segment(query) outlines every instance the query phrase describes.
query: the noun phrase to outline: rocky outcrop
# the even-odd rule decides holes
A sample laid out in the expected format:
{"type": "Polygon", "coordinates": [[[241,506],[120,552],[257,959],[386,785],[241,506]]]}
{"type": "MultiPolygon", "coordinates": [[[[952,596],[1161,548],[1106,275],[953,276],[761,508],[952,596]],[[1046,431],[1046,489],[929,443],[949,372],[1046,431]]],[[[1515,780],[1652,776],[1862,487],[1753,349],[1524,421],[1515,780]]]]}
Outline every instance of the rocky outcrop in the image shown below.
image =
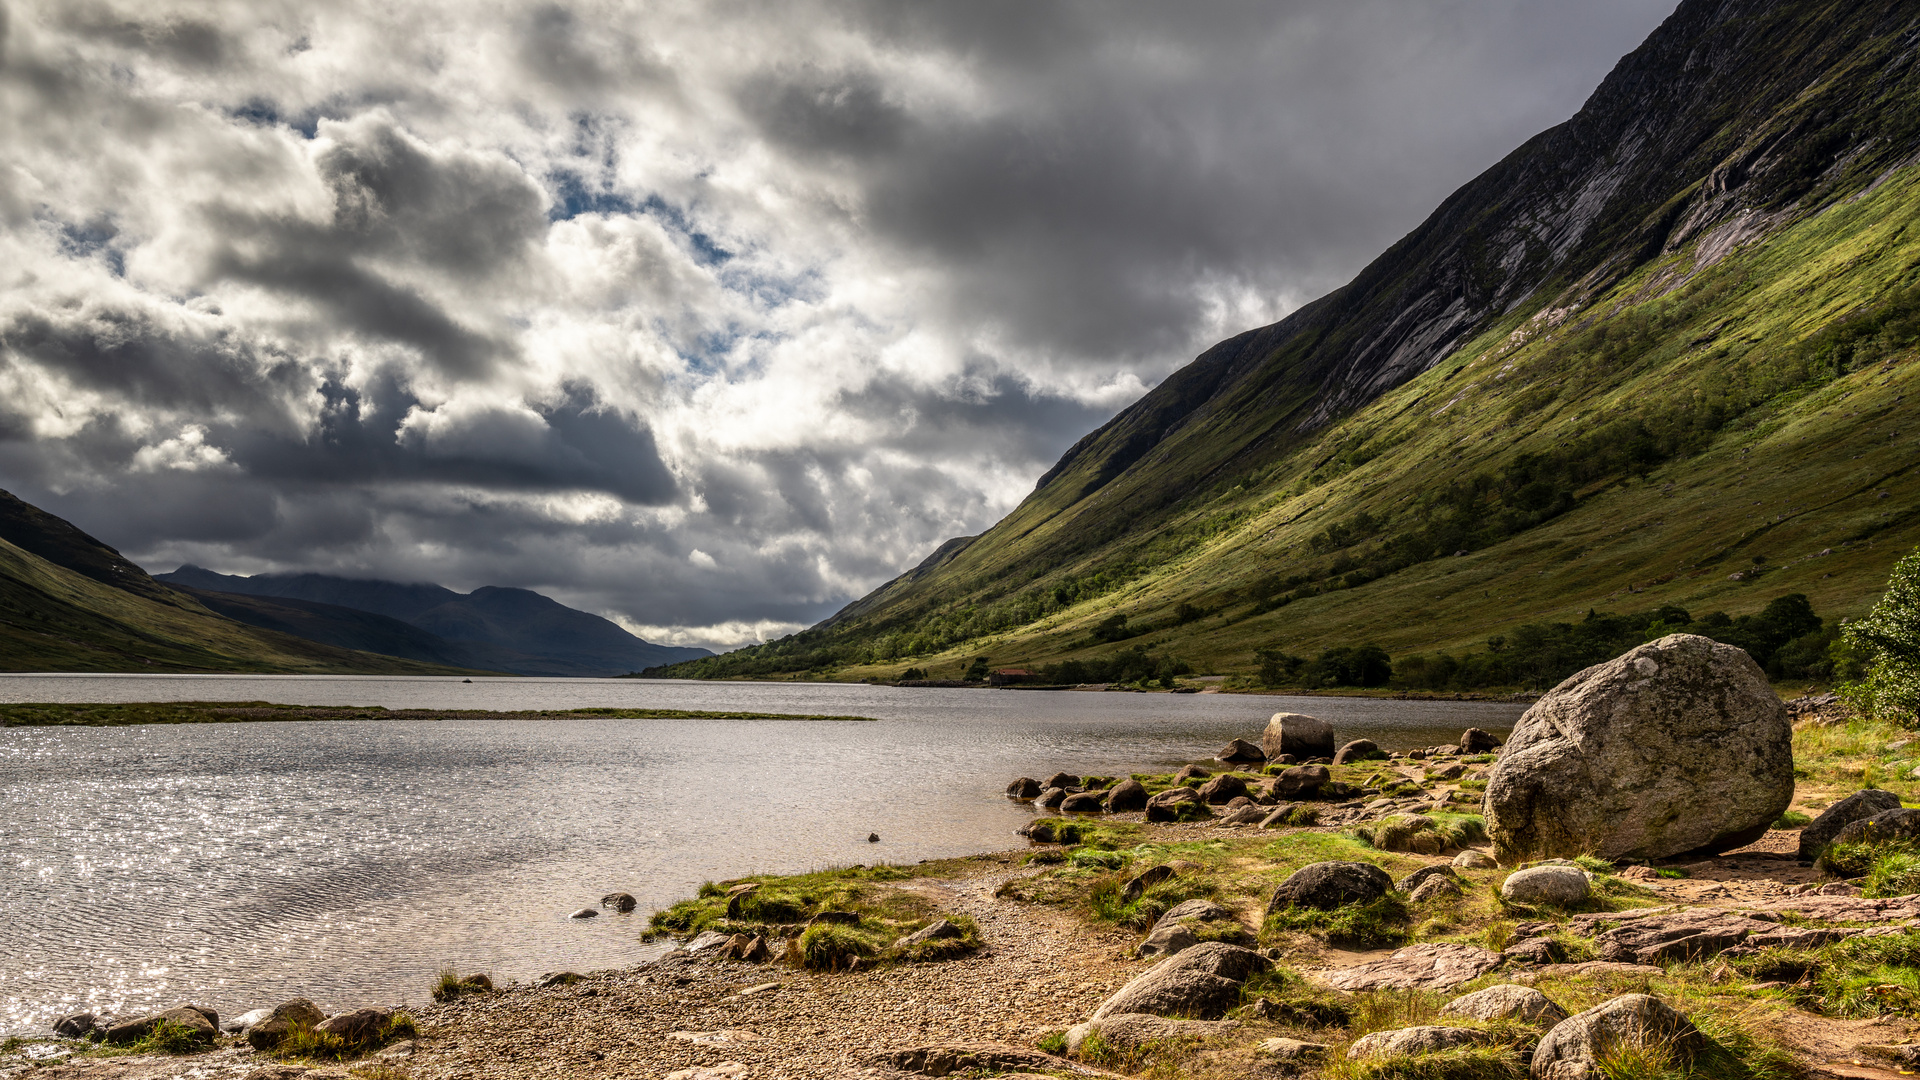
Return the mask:
{"type": "Polygon", "coordinates": [[[1446,990],[1467,983],[1494,969],[1501,961],[1501,954],[1475,946],[1433,943],[1409,946],[1396,951],[1385,958],[1349,968],[1337,969],[1326,976],[1327,983],[1334,988],[1351,992],[1388,989],[1446,990]]]}
{"type": "Polygon", "coordinates": [[[1688,1019],[1654,997],[1631,993],[1569,1017],[1550,1030],[1535,1049],[1530,1068],[1531,1080],[1589,1080],[1599,1075],[1596,1061],[1611,1045],[1658,1046],[1669,1049],[1683,1068],[1709,1045],[1706,1038],[1688,1019]]]}
{"type": "Polygon", "coordinates": [[[1333,728],[1325,721],[1303,714],[1280,712],[1273,714],[1262,736],[1261,747],[1268,760],[1287,754],[1303,761],[1318,758],[1331,758],[1336,750],[1333,728]]]}
{"type": "Polygon", "coordinates": [[[1798,842],[1798,858],[1804,861],[1814,861],[1845,826],[1880,813],[1901,808],[1901,798],[1892,792],[1874,788],[1868,788],[1854,793],[1828,807],[1813,821],[1801,829],[1798,842]]]}
{"type": "Polygon", "coordinates": [[[1268,907],[1269,913],[1289,907],[1304,907],[1331,911],[1342,906],[1368,903],[1386,894],[1393,886],[1392,878],[1383,870],[1370,864],[1338,861],[1326,861],[1307,865],[1294,872],[1275,890],[1268,907]]]}
{"type": "Polygon", "coordinates": [[[1684,853],[1725,851],[1757,840],[1788,806],[1793,790],[1791,731],[1784,708],[1759,667],[1741,650],[1701,637],[1676,633],[1574,675],[1546,694],[1521,718],[1490,777],[1485,799],[1486,823],[1501,863],[1590,852],[1609,859],[1656,859],[1684,853]]]}
{"type": "Polygon", "coordinates": [[[1119,1014],[1134,1013],[1215,1020],[1239,1004],[1241,983],[1253,973],[1266,970],[1270,962],[1252,950],[1219,942],[1207,942],[1191,947],[1160,963],[1130,981],[1097,1009],[1091,1018],[1096,1021],[1119,1014]]]}

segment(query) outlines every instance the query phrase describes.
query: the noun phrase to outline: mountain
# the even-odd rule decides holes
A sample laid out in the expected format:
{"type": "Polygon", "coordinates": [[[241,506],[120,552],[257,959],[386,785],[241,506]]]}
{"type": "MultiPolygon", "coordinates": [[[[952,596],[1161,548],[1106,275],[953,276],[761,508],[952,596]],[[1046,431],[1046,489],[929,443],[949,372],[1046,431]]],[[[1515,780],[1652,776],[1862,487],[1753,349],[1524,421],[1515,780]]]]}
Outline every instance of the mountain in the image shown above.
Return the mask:
{"type": "Polygon", "coordinates": [[[351,579],[309,573],[231,576],[188,565],[156,580],[194,591],[208,606],[238,620],[327,642],[414,658],[525,675],[595,677],[620,675],[650,667],[712,656],[706,649],[657,645],[634,636],[605,618],[566,607],[534,591],[486,586],[464,595],[437,585],[351,579]]]}
{"type": "Polygon", "coordinates": [[[776,642],[655,673],[715,677],[801,672],[838,678],[895,677],[909,664],[942,678],[979,656],[1024,667],[1152,649],[1218,672],[1250,672],[1264,657],[1374,644],[1399,657],[1498,651],[1513,633],[1619,612],[1757,613],[1779,596],[1803,593],[1826,619],[1864,612],[1899,555],[1920,541],[1920,487],[1906,406],[1920,330],[1920,70],[1914,7],[1890,1],[1686,0],[1639,48],[1621,60],[1574,118],[1532,139],[1450,196],[1427,220],[1341,288],[1278,322],[1220,342],[1069,450],[1011,515],[978,537],[951,541],[927,561],[816,627],[776,642]]]}
{"type": "Polygon", "coordinates": [[[0,490],[0,671],[95,671],[374,674],[462,674],[460,668],[343,649],[236,622],[157,582],[114,550],[65,521],[0,490]]]}

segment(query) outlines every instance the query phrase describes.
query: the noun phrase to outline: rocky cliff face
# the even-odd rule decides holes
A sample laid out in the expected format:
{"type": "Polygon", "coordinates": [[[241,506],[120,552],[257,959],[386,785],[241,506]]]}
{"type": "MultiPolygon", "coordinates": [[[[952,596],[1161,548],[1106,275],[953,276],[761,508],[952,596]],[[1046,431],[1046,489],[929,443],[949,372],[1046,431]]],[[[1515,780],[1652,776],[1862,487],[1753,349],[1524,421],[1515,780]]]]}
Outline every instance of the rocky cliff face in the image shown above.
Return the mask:
{"type": "MultiPolygon", "coordinates": [[[[1166,632],[1153,643],[1243,663],[1277,631],[1257,624],[1280,591],[1321,606],[1289,609],[1289,637],[1327,643],[1314,626],[1339,624],[1342,643],[1409,637],[1403,604],[1335,616],[1332,592],[1406,579],[1405,569],[1460,550],[1490,548],[1549,520],[1574,523],[1608,486],[1705,452],[1797,394],[1813,427],[1766,449],[1807,479],[1770,494],[1785,506],[1839,507],[1822,487],[1863,499],[1895,496],[1901,471],[1854,476],[1863,451],[1847,440],[1889,437],[1858,396],[1844,413],[1810,401],[1815,390],[1907,349],[1910,267],[1903,230],[1881,223],[1915,214],[1908,183],[1920,162],[1920,10],[1893,0],[1689,0],[1611,72],[1575,117],[1529,141],[1462,188],[1348,284],[1278,322],[1220,342],[1068,451],[1008,519],[881,588],[813,631],[757,653],[755,671],[810,669],[925,655],[1007,632],[1054,635],[1042,646],[995,647],[995,661],[1068,655],[1117,638],[1089,633],[1126,582],[1120,613],[1166,632]],[[1830,346],[1858,316],[1894,326],[1870,347],[1830,346]],[[1613,447],[1583,444],[1611,423],[1633,447],[1615,463],[1586,467],[1613,447]],[[1199,612],[1220,612],[1207,641],[1190,649],[1199,612]]],[[[1726,560],[1754,531],[1752,500],[1726,506],[1712,536],[1659,550],[1660,570],[1616,558],[1580,608],[1726,560]]],[[[1560,599],[1540,583],[1645,510],[1647,528],[1664,527],[1665,512],[1650,502],[1594,510],[1593,538],[1574,524],[1513,554],[1539,618],[1560,599]],[[1549,546],[1571,550],[1538,567],[1527,561],[1549,546]]],[[[1802,531],[1844,543],[1885,526],[1804,515],[1777,515],[1765,542],[1777,546],[1802,531]]],[[[1715,498],[1752,474],[1760,456],[1678,479],[1715,498]]],[[[1454,602],[1460,582],[1420,594],[1454,602]]],[[[1809,584],[1854,604],[1858,593],[1809,584]]],[[[1499,626],[1498,614],[1473,611],[1470,619],[1499,626]]],[[[1884,580],[1886,559],[1859,574],[1884,580]]],[[[1862,504],[1843,513],[1879,522],[1862,504]]],[[[1472,595],[1495,598],[1491,577],[1472,595]]],[[[1667,598],[1694,603],[1677,584],[1667,598]]]]}

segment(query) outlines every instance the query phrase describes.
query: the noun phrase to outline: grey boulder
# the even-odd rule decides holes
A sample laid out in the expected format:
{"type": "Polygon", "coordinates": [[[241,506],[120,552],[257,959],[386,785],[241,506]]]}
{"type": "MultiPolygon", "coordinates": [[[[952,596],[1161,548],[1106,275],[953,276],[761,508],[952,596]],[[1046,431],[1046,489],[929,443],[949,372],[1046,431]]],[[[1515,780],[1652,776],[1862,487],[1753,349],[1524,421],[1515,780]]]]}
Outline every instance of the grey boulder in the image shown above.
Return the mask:
{"type": "Polygon", "coordinates": [[[1298,713],[1278,712],[1271,717],[1262,737],[1261,744],[1263,752],[1269,760],[1284,754],[1293,755],[1296,759],[1331,758],[1335,751],[1334,732],[1330,724],[1317,718],[1298,713]]]}
{"type": "Polygon", "coordinates": [[[1118,1051],[1129,1051],[1171,1041],[1198,1040],[1230,1032],[1240,1026],[1234,1021],[1208,1021],[1173,1018],[1141,1013],[1124,1013],[1086,1022],[1069,1029],[1065,1037],[1068,1053],[1078,1053],[1086,1038],[1097,1033],[1108,1046],[1118,1051]]]}
{"type": "Polygon", "coordinates": [[[1203,1019],[1217,1019],[1239,1003],[1241,985],[1250,975],[1267,969],[1270,961],[1252,950],[1219,942],[1206,942],[1189,948],[1152,967],[1126,984],[1096,1010],[1091,1019],[1097,1021],[1116,1014],[1135,1013],[1203,1019]]]}
{"type": "Polygon", "coordinates": [[[1511,902],[1531,905],[1542,904],[1565,908],[1582,902],[1590,895],[1591,881],[1588,875],[1574,865],[1546,865],[1519,870],[1509,875],[1500,887],[1500,896],[1511,902]]]}
{"type": "Polygon", "coordinates": [[[1199,944],[1199,940],[1190,927],[1181,922],[1168,925],[1157,925],[1135,951],[1136,958],[1161,957],[1171,956],[1199,944]]]}
{"type": "Polygon", "coordinates": [[[1440,1009],[1442,1016],[1456,1016],[1485,1021],[1513,1019],[1549,1027],[1567,1018],[1566,1012],[1535,988],[1513,984],[1501,984],[1453,999],[1440,1009]]]}
{"type": "Polygon", "coordinates": [[[1530,1068],[1531,1080],[1589,1080],[1600,1075],[1596,1060],[1614,1046],[1661,1046],[1670,1049],[1682,1067],[1709,1045],[1706,1038],[1688,1019],[1652,996],[1631,993],[1576,1014],[1553,1027],[1535,1049],[1530,1068]]]}
{"type": "Polygon", "coordinates": [[[1590,852],[1606,859],[1657,859],[1690,852],[1716,853],[1748,844],[1762,836],[1790,803],[1794,785],[1790,726],[1785,709],[1760,668],[1743,650],[1694,635],[1675,633],[1565,679],[1530,708],[1515,728],[1490,776],[1483,806],[1496,857],[1501,863],[1590,852]]]}
{"type": "Polygon", "coordinates": [[[1869,788],[1854,793],[1830,806],[1800,831],[1798,845],[1798,859],[1811,862],[1831,843],[1840,831],[1848,825],[1883,812],[1901,808],[1901,798],[1892,792],[1874,788],[1869,788]]]}
{"type": "Polygon", "coordinates": [[[363,1047],[379,1042],[385,1035],[394,1015],[391,1010],[375,1007],[366,1007],[334,1015],[315,1026],[317,1031],[337,1036],[350,1046],[363,1047]]]}
{"type": "Polygon", "coordinates": [[[1470,982],[1498,966],[1502,958],[1500,954],[1475,946],[1446,943],[1428,943],[1404,947],[1382,959],[1329,973],[1325,981],[1334,988],[1350,992],[1378,990],[1446,990],[1470,982]]]}
{"type": "Polygon", "coordinates": [[[1474,1029],[1426,1025],[1400,1029],[1374,1032],[1363,1036],[1354,1042],[1347,1055],[1349,1059],[1357,1060],[1374,1057],[1414,1055],[1441,1051],[1482,1042],[1487,1038],[1486,1033],[1474,1029]]]}

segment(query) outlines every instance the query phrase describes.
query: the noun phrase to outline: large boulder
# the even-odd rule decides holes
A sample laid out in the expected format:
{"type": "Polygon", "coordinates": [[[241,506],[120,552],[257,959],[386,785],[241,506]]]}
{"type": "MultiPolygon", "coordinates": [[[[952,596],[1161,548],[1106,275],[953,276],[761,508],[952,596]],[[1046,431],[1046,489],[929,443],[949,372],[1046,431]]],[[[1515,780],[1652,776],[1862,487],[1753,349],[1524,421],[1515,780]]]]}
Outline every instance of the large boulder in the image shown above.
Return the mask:
{"type": "Polygon", "coordinates": [[[1803,861],[1813,861],[1845,826],[1883,812],[1901,808],[1901,798],[1892,792],[1874,788],[1869,788],[1854,793],[1830,806],[1799,832],[1798,858],[1803,861]]]}
{"type": "Polygon", "coordinates": [[[365,1007],[329,1017],[316,1026],[317,1031],[337,1036],[350,1046],[359,1047],[371,1046],[383,1038],[392,1022],[393,1014],[391,1010],[377,1007],[365,1007]]]}
{"type": "Polygon", "coordinates": [[[1253,950],[1219,942],[1208,942],[1190,947],[1151,968],[1125,985],[1097,1009],[1090,1019],[1098,1021],[1114,1015],[1133,1013],[1201,1019],[1216,1019],[1239,1004],[1241,984],[1253,973],[1266,970],[1270,962],[1253,950]]]}
{"type": "Polygon", "coordinates": [[[1303,714],[1280,712],[1272,716],[1262,736],[1262,750],[1269,760],[1284,754],[1291,755],[1298,760],[1332,757],[1336,750],[1333,729],[1327,722],[1303,714]]]}
{"type": "Polygon", "coordinates": [[[1552,1028],[1536,1047],[1530,1067],[1531,1080],[1589,1080],[1600,1075],[1596,1060],[1614,1046],[1658,1046],[1673,1054],[1683,1071],[1695,1055],[1708,1048],[1708,1040],[1689,1020],[1657,999],[1645,994],[1629,994],[1576,1014],[1552,1028]]]}
{"type": "Polygon", "coordinates": [[[1332,910],[1347,905],[1368,903],[1386,894],[1393,886],[1393,879],[1379,867],[1363,863],[1328,861],[1308,865],[1293,873],[1276,890],[1268,906],[1269,913],[1293,906],[1332,910]]]}
{"type": "Polygon", "coordinates": [[[1107,808],[1112,813],[1132,812],[1144,809],[1149,796],[1146,788],[1138,781],[1130,778],[1121,781],[1108,791],[1107,808]]]}
{"type": "Polygon", "coordinates": [[[1790,723],[1764,673],[1744,651],[1706,638],[1676,633],[1571,676],[1540,699],[1519,721],[1490,777],[1484,813],[1496,856],[1502,864],[1588,852],[1607,859],[1658,859],[1689,852],[1714,853],[1746,845],[1762,836],[1789,804],[1794,786],[1790,723]]]}

